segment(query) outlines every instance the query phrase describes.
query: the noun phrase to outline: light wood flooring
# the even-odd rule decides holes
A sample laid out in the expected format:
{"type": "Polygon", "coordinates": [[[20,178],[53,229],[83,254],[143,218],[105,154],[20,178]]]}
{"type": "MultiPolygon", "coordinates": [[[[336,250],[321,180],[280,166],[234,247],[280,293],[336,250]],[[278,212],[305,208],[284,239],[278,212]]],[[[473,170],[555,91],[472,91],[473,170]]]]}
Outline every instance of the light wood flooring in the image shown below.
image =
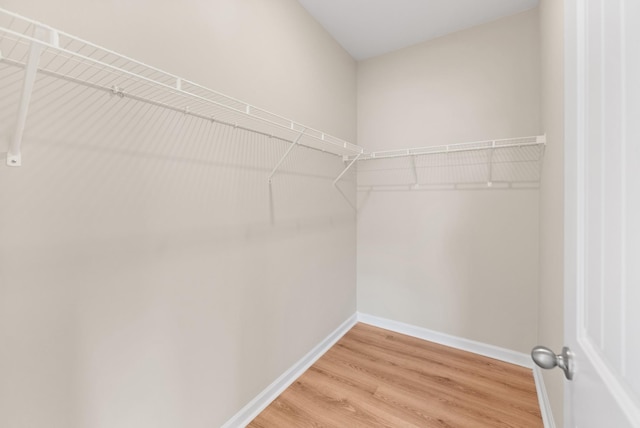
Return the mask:
{"type": "Polygon", "coordinates": [[[324,355],[247,426],[254,428],[319,427],[463,427],[482,428],[511,427],[516,428],[543,427],[531,370],[492,359],[359,323],[355,326],[324,355]]]}

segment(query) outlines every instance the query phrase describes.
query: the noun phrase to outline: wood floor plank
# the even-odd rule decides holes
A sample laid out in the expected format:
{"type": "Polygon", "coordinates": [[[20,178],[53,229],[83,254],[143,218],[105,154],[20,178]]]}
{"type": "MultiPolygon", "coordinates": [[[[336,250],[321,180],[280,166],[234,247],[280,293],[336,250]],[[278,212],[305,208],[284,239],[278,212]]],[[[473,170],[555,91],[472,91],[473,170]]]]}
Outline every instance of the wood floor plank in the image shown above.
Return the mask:
{"type": "Polygon", "coordinates": [[[361,366],[385,375],[389,381],[401,388],[411,387],[416,394],[438,393],[440,397],[455,400],[460,397],[464,397],[470,410],[477,408],[482,409],[488,403],[498,404],[498,408],[515,408],[520,410],[520,403],[531,398],[536,398],[535,389],[524,391],[517,386],[505,385],[502,380],[498,382],[487,382],[486,377],[479,378],[473,373],[461,373],[442,367],[437,367],[434,371],[425,363],[418,363],[407,356],[399,356],[388,353],[380,352],[373,347],[367,348],[367,355],[363,356],[353,349],[351,344],[340,345],[347,351],[345,358],[357,361],[361,366]]]}
{"type": "Polygon", "coordinates": [[[350,401],[355,408],[362,412],[379,415],[380,419],[379,423],[387,426],[396,427],[400,425],[410,427],[419,427],[424,425],[424,420],[402,412],[394,406],[376,396],[377,388],[372,392],[362,390],[355,388],[351,385],[346,385],[343,383],[331,373],[315,368],[313,368],[307,372],[308,376],[306,380],[324,393],[335,397],[339,395],[343,401],[350,401]]]}
{"type": "Polygon", "coordinates": [[[359,323],[355,326],[309,369],[248,425],[253,428],[320,427],[380,427],[497,428],[539,428],[543,427],[531,370],[485,357],[359,323]]]}
{"type": "Polygon", "coordinates": [[[356,362],[364,376],[375,376],[381,388],[397,392],[396,397],[402,394],[407,397],[418,397],[427,407],[414,407],[423,411],[428,408],[433,417],[446,420],[452,411],[457,415],[471,421],[482,416],[486,409],[486,404],[491,400],[481,391],[469,390],[460,385],[453,383],[447,376],[439,375],[422,376],[384,363],[368,361],[361,356],[353,353],[342,358],[348,358],[356,362]]]}

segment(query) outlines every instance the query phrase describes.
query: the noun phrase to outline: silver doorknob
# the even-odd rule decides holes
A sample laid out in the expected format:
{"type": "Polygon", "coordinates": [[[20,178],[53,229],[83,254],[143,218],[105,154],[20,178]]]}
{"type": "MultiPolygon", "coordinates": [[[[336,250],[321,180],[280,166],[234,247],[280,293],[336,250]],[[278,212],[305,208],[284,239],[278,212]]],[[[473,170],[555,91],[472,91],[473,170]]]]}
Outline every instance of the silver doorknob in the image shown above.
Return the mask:
{"type": "Polygon", "coordinates": [[[533,361],[539,366],[544,369],[551,369],[555,367],[558,367],[562,369],[567,379],[572,381],[574,372],[572,353],[568,347],[563,347],[562,353],[557,355],[549,348],[542,346],[537,346],[532,349],[531,354],[533,361]]]}

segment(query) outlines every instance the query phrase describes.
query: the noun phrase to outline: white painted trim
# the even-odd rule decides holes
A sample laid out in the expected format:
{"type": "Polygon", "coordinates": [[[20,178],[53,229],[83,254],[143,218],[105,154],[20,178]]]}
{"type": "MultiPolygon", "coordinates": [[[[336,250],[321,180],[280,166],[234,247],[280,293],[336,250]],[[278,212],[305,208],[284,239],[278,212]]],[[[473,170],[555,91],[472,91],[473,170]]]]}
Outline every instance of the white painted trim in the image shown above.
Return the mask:
{"type": "Polygon", "coordinates": [[[531,362],[530,355],[495,346],[430,330],[424,328],[363,313],[355,313],[307,354],[284,373],[224,424],[221,428],[235,428],[244,427],[248,424],[326,352],[358,322],[367,324],[410,336],[485,356],[527,368],[532,369],[542,416],[545,428],[555,428],[555,425],[541,370],[531,362]]]}
{"type": "Polygon", "coordinates": [[[458,337],[403,323],[367,314],[358,313],[358,321],[367,324],[425,340],[448,346],[481,355],[528,368],[533,369],[533,363],[529,355],[519,352],[463,338],[458,337]]]}
{"type": "Polygon", "coordinates": [[[530,355],[487,344],[434,331],[420,327],[367,314],[358,313],[358,322],[364,323],[421,339],[463,350],[532,369],[543,423],[545,428],[556,428],[555,422],[544,382],[541,368],[533,364],[530,355]]]}
{"type": "Polygon", "coordinates": [[[544,381],[542,369],[539,367],[534,365],[533,370],[533,375],[535,383],[542,417],[543,423],[545,428],[556,428],[550,403],[544,381]]]}
{"type": "Polygon", "coordinates": [[[221,428],[237,428],[246,426],[288,387],[299,377],[355,325],[358,319],[357,314],[354,314],[308,353],[291,367],[225,423],[221,428]]]}

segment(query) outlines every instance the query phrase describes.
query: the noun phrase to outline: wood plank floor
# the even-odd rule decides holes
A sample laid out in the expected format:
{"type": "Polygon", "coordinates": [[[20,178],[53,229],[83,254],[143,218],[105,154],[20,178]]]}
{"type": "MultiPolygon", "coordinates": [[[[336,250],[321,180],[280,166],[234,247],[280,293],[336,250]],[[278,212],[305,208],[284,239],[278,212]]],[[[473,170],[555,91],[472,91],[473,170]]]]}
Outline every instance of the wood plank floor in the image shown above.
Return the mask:
{"type": "Polygon", "coordinates": [[[492,359],[359,323],[355,326],[324,355],[247,426],[254,428],[317,427],[465,427],[482,428],[511,427],[516,428],[543,427],[531,370],[492,359]]]}

